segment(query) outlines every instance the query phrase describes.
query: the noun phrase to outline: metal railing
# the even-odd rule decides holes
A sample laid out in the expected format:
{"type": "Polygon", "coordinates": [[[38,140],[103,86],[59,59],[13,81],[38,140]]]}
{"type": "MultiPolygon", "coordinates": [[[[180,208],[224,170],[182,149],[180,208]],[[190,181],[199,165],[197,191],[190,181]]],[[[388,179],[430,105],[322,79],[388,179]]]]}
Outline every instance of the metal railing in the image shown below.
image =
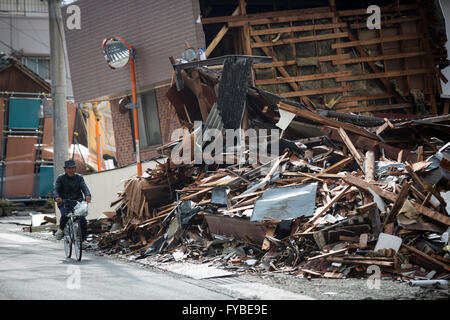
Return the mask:
{"type": "Polygon", "coordinates": [[[48,8],[47,1],[35,0],[0,0],[0,14],[13,14],[26,15],[29,13],[48,13],[48,8]]]}

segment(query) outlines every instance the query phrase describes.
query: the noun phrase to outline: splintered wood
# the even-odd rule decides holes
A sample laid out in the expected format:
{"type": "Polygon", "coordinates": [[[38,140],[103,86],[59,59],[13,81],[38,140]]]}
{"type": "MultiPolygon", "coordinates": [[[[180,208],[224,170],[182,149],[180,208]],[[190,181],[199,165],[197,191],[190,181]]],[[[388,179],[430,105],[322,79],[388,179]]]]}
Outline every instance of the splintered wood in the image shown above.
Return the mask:
{"type": "MultiPolygon", "coordinates": [[[[388,70],[379,66],[381,62],[429,55],[426,51],[386,53],[371,56],[364,48],[368,45],[383,45],[416,39],[415,35],[407,34],[358,39],[349,31],[360,26],[357,22],[343,23],[345,17],[366,13],[319,9],[298,12],[303,20],[330,18],[329,24],[308,26],[293,24],[284,27],[255,29],[254,25],[271,24],[276,15],[240,15],[242,6],[229,17],[202,18],[202,24],[226,22],[213,42],[213,47],[233,25],[245,26],[248,55],[224,57],[224,65],[234,68],[209,68],[208,64],[221,59],[178,64],[171,58],[177,79],[168,95],[188,133],[181,139],[167,143],[158,149],[165,155],[171,154],[142,176],[127,179],[117,199],[111,202],[112,211],[107,220],[120,228],[103,234],[99,239],[99,248],[110,253],[125,253],[141,260],[155,254],[162,261],[189,259],[205,262],[214,260],[243,272],[274,272],[325,278],[367,277],[369,266],[378,266],[384,276],[424,277],[427,271],[436,271],[435,278],[448,277],[448,236],[450,221],[448,209],[450,166],[450,146],[448,142],[449,115],[428,117],[419,112],[404,118],[398,114],[379,117],[359,112],[393,110],[402,100],[401,109],[425,103],[420,93],[412,90],[402,96],[399,84],[387,79],[404,76],[405,84],[415,75],[429,74],[431,66],[402,70],[388,70]],[[337,38],[351,41],[334,41],[330,46],[339,52],[337,56],[301,57],[285,61],[274,59],[252,64],[258,70],[271,68],[282,76],[255,80],[256,87],[238,85],[242,100],[236,101],[233,86],[238,79],[245,83],[252,81],[250,74],[239,73],[238,62],[262,58],[249,55],[255,47],[269,54],[274,46],[337,38]],[[340,66],[351,62],[367,64],[371,72],[354,74],[341,66],[334,72],[290,76],[285,67],[292,65],[304,67],[320,66],[325,60],[340,66]],[[209,129],[226,134],[227,124],[242,129],[245,145],[229,146],[225,135],[215,137],[222,145],[212,151],[213,142],[201,140],[209,129]],[[350,95],[352,81],[366,81],[378,79],[387,92],[360,96],[350,95]],[[335,88],[302,89],[302,81],[313,81],[333,78],[344,84],[335,88]],[[277,35],[317,29],[334,29],[334,33],[294,38],[277,35]],[[284,83],[295,91],[279,95],[262,89],[258,84],[280,85],[284,83]],[[184,154],[193,146],[201,152],[214,151],[197,161],[198,154],[184,154]],[[389,99],[387,106],[358,102],[389,99]],[[170,153],[176,149],[185,155],[181,163],[170,153]],[[261,140],[250,142],[249,130],[253,128],[261,140]],[[355,47],[357,56],[342,53],[349,47],[355,47]],[[325,93],[342,92],[342,97],[325,97],[325,93]],[[194,120],[202,121],[204,127],[194,130],[194,120]],[[306,96],[322,96],[323,105],[306,96]],[[286,98],[299,97],[300,103],[286,98]],[[208,161],[212,158],[231,161],[208,161]],[[415,102],[404,101],[413,97],[415,102]]],[[[383,9],[394,13],[419,9],[416,5],[397,5],[383,9]]],[[[283,21],[292,22],[300,16],[286,14],[283,21]]],[[[396,20],[417,17],[413,14],[396,20]]],[[[435,108],[435,103],[424,106],[435,108]]]]}

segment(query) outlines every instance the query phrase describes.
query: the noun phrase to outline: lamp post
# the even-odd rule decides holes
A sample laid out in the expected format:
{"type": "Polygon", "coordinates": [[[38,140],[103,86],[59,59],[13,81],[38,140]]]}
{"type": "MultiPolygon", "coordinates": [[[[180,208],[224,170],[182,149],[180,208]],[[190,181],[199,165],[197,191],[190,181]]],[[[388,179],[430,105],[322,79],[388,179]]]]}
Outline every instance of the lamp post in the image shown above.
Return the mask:
{"type": "Polygon", "coordinates": [[[131,108],[133,111],[133,118],[135,138],[136,154],[136,159],[138,176],[142,176],[142,168],[140,156],[140,147],[139,128],[137,106],[136,81],[135,68],[135,49],[129,45],[120,37],[113,37],[103,40],[103,50],[104,56],[110,68],[115,69],[124,67],[130,61],[132,92],[132,102],[131,106],[126,106],[127,108],[131,108]]]}

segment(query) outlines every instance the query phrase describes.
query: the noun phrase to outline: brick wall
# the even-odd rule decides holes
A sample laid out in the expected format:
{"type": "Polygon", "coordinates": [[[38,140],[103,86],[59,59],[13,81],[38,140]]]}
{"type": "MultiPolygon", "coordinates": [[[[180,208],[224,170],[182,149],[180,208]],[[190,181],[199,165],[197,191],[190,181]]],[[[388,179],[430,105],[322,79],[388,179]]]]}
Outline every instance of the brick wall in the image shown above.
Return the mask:
{"type": "MultiPolygon", "coordinates": [[[[128,113],[122,114],[119,110],[119,99],[110,100],[111,105],[112,117],[115,141],[116,143],[116,155],[119,168],[136,162],[136,155],[134,151],[134,144],[131,127],[130,118],[128,113]]],[[[170,142],[171,134],[174,129],[181,127],[174,109],[170,104],[166,96],[169,86],[156,88],[156,97],[160,122],[160,127],[163,144],[170,142]]],[[[141,148],[141,161],[153,158],[159,154],[155,149],[157,146],[141,148]]]]}

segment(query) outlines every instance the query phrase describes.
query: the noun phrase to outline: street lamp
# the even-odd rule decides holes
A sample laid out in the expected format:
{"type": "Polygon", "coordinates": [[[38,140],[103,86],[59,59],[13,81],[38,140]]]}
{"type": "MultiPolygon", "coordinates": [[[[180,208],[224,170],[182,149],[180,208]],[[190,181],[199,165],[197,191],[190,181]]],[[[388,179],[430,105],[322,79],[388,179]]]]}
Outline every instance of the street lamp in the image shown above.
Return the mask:
{"type": "Polygon", "coordinates": [[[105,60],[110,68],[115,69],[121,68],[126,66],[130,61],[132,89],[132,103],[130,108],[133,110],[134,129],[135,135],[136,157],[138,176],[142,176],[142,169],[140,157],[139,138],[139,130],[138,121],[137,104],[136,87],[135,64],[135,49],[129,45],[120,37],[111,37],[104,40],[102,46],[105,60]]]}

